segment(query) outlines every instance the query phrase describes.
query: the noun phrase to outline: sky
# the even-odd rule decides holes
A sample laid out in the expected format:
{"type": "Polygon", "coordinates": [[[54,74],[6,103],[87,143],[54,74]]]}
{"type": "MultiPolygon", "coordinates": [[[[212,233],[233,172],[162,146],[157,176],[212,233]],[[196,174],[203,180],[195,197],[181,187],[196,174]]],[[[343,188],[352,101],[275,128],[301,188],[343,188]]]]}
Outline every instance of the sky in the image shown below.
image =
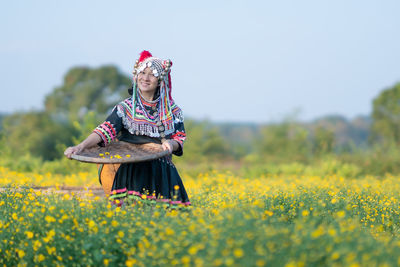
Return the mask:
{"type": "Polygon", "coordinates": [[[173,98],[183,110],[186,117],[215,121],[267,123],[295,116],[298,120],[311,120],[328,115],[341,115],[350,119],[360,115],[369,115],[372,110],[372,101],[379,93],[400,81],[400,15],[400,1],[339,0],[333,1],[286,1],[173,1],[92,1],[52,1],[48,0],[22,1],[1,1],[0,9],[0,112],[30,111],[43,109],[44,98],[56,87],[62,85],[64,76],[70,68],[77,66],[97,67],[108,64],[116,65],[121,72],[130,75],[135,61],[142,50],[149,50],[155,57],[172,59],[173,98]]]}

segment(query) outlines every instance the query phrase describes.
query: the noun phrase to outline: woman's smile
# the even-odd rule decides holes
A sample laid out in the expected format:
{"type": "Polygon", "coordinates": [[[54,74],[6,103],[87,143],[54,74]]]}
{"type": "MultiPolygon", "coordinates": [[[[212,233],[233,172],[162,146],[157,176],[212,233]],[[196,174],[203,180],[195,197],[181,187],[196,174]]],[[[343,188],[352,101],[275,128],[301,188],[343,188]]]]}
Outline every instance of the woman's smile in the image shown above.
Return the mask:
{"type": "Polygon", "coordinates": [[[142,93],[143,93],[150,98],[151,95],[151,99],[154,94],[157,88],[158,84],[158,78],[154,76],[152,70],[148,67],[138,74],[138,86],[142,93]]]}

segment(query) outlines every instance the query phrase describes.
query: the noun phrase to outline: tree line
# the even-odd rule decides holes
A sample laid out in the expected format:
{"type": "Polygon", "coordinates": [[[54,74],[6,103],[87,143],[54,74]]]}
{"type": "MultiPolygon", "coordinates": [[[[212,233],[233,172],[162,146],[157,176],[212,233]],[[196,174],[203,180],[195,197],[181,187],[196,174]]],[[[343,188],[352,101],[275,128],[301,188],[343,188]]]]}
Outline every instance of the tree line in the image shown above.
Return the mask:
{"type": "MultiPolygon", "coordinates": [[[[266,162],[310,162],[328,155],[336,155],[348,160],[358,158],[354,155],[366,154],[375,155],[390,150],[396,155],[391,159],[394,163],[398,158],[396,151],[400,144],[400,83],[383,91],[373,102],[373,111],[370,116],[357,118],[350,122],[340,116],[332,116],[317,120],[311,123],[303,123],[289,119],[279,123],[264,125],[250,124],[218,124],[207,121],[197,121],[186,118],[185,125],[188,137],[185,147],[184,160],[190,162],[222,160],[227,161],[266,162]]],[[[68,146],[76,144],[84,139],[97,125],[103,121],[116,103],[129,96],[127,89],[131,86],[131,79],[113,66],[103,66],[98,68],[76,67],[69,70],[66,74],[62,84],[45,97],[43,110],[0,115],[2,154],[16,159],[22,155],[28,154],[46,161],[59,160],[63,155],[63,150],[68,146]]]]}

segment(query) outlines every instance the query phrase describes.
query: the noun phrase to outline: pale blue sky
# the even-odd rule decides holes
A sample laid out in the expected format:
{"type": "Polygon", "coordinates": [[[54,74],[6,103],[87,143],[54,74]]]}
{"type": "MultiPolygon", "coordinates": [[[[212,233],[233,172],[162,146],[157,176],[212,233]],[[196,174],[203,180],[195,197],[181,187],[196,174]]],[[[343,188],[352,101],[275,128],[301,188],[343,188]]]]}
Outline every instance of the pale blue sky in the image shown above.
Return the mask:
{"type": "Polygon", "coordinates": [[[1,84],[0,113],[43,108],[44,96],[61,83],[64,75],[72,66],[83,65],[97,67],[106,64],[114,64],[123,72],[129,74],[138,55],[144,49],[150,50],[154,56],[172,59],[173,96],[188,118],[206,118],[216,121],[241,121],[266,122],[279,120],[299,109],[299,118],[306,120],[330,114],[340,114],[351,118],[361,114],[366,115],[370,113],[372,99],[384,89],[400,81],[400,1],[320,1],[145,1],[39,1],[3,1],[0,5],[0,80],[1,84]]]}

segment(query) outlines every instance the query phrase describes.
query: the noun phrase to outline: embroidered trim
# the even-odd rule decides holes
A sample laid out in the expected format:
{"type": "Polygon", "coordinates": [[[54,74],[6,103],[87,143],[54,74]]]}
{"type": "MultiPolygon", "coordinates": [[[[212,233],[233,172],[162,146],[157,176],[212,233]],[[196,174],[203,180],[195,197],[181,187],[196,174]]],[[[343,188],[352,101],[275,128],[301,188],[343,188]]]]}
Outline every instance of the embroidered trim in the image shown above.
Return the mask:
{"type": "MultiPolygon", "coordinates": [[[[160,137],[159,128],[157,124],[158,114],[156,116],[150,115],[142,105],[136,105],[136,114],[135,118],[132,117],[133,111],[132,103],[130,98],[126,99],[116,106],[117,110],[117,114],[122,120],[124,126],[131,134],[142,135],[146,135],[152,137],[160,137]]],[[[183,122],[184,118],[181,110],[174,102],[171,106],[173,115],[173,119],[169,120],[163,121],[164,131],[163,131],[165,135],[173,134],[175,131],[174,127],[174,123],[183,122]]]]}
{"type": "Polygon", "coordinates": [[[105,122],[101,124],[93,130],[93,132],[99,135],[102,139],[104,143],[105,146],[116,138],[116,131],[114,125],[112,125],[109,121],[105,121],[105,122]]]}
{"type": "Polygon", "coordinates": [[[183,145],[183,144],[186,138],[186,134],[182,131],[177,131],[176,133],[172,135],[172,139],[173,139],[178,142],[182,147],[183,145]]]}
{"type": "Polygon", "coordinates": [[[145,200],[159,202],[167,204],[176,205],[182,205],[187,206],[192,205],[190,201],[185,202],[178,200],[166,199],[161,197],[157,198],[155,195],[151,195],[141,194],[140,192],[131,190],[128,191],[127,188],[122,188],[124,189],[120,189],[114,190],[112,191],[110,196],[109,197],[110,200],[113,200],[121,198],[133,198],[139,200],[145,200]]]}

